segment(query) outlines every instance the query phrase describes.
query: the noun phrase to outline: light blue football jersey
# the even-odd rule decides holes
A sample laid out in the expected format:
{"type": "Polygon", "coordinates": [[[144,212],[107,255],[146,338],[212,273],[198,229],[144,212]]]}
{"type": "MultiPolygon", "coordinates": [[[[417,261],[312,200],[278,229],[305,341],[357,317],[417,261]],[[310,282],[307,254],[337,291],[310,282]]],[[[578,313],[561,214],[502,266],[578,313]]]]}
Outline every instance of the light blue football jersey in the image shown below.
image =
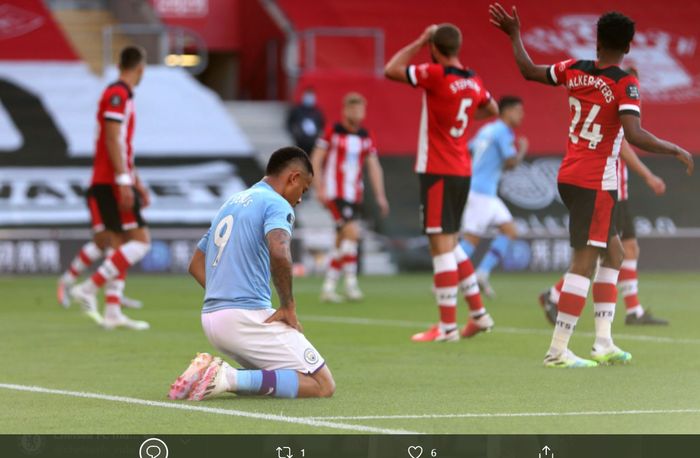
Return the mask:
{"type": "Polygon", "coordinates": [[[517,154],[514,144],[515,137],[513,132],[502,120],[498,119],[482,126],[470,142],[469,147],[472,157],[472,166],[471,191],[491,196],[496,196],[503,169],[504,161],[517,154]]]}
{"type": "Polygon", "coordinates": [[[266,234],[275,229],[283,229],[291,234],[295,217],[292,206],[266,182],[260,181],[249,189],[235,194],[223,204],[207,232],[197,246],[206,256],[206,282],[203,314],[227,308],[262,309],[271,308],[270,267],[270,257],[266,239],[266,234]]]}

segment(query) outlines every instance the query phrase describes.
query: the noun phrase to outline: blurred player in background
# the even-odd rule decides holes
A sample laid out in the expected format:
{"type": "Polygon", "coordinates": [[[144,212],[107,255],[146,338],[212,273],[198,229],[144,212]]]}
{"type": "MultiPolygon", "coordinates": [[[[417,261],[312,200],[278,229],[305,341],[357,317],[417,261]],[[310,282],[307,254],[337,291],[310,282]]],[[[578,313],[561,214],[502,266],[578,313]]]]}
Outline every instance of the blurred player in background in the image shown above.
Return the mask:
{"type": "Polygon", "coordinates": [[[460,336],[456,316],[457,295],[460,287],[469,306],[470,318],[461,335],[465,338],[493,328],[494,321],[484,308],[472,263],[458,242],[460,224],[470,188],[471,158],[467,149],[467,128],[470,119],[482,119],[498,114],[498,107],[478,76],[471,70],[464,67],[458,57],[462,41],[461,31],[453,24],[429,25],[418,39],[398,51],[385,66],[385,75],[390,79],[423,89],[423,107],[419,135],[418,155],[415,169],[420,182],[422,224],[424,232],[428,236],[434,271],[434,290],[440,313],[439,324],[413,336],[412,341],[457,341],[460,336]],[[428,46],[433,63],[411,65],[410,61],[424,46],[428,46]]]}
{"type": "Polygon", "coordinates": [[[119,66],[119,80],[106,88],[101,97],[97,117],[99,129],[91,184],[87,196],[97,248],[109,246],[114,250],[89,279],[70,288],[70,296],[83,307],[84,311],[99,324],[108,329],[121,327],[138,330],[149,329],[149,323],[130,319],[121,310],[122,297],[127,269],[141,260],[150,249],[150,234],[141,215],[141,208],[149,204],[149,195],[147,189],[141,181],[135,168],[132,140],[134,131],[135,113],[133,90],[142,79],[146,63],[146,52],[140,47],[130,46],[121,51],[119,66]],[[106,302],[104,317],[97,310],[97,291],[104,287],[106,302]]]}
{"type": "Polygon", "coordinates": [[[239,363],[245,369],[237,369],[207,353],[197,354],[188,368],[172,385],[168,397],[174,399],[202,400],[226,392],[287,398],[332,396],[335,390],[335,382],[324,360],[302,333],[296,314],[296,305],[292,291],[292,261],[290,245],[295,217],[293,207],[300,203],[303,195],[312,184],[313,168],[307,154],[297,147],[285,147],[274,152],[268,163],[265,177],[251,188],[233,195],[220,209],[209,230],[200,241],[191,260],[190,273],[206,291],[201,319],[204,331],[211,344],[221,352],[239,363]],[[276,311],[272,308],[270,284],[271,278],[279,295],[280,305],[276,311]]]}
{"type": "Polygon", "coordinates": [[[481,290],[486,297],[493,297],[495,293],[489,282],[490,273],[504,258],[511,242],[517,237],[517,231],[511,214],[505,204],[498,196],[498,187],[503,170],[513,169],[521,162],[527,151],[528,143],[526,138],[520,136],[516,149],[514,129],[520,126],[524,118],[524,110],[522,100],[514,96],[504,96],[499,101],[499,118],[482,126],[469,144],[473,167],[470,192],[462,222],[462,229],[464,236],[460,243],[468,256],[472,257],[481,237],[485,236],[491,227],[496,226],[500,233],[492,241],[487,252],[476,269],[476,276],[481,290]]]}
{"type": "Polygon", "coordinates": [[[318,139],[312,157],[314,172],[314,187],[317,199],[328,209],[336,225],[336,237],[335,246],[329,257],[330,263],[322,289],[321,300],[325,302],[340,303],[344,298],[336,292],[336,287],[342,271],[344,275],[345,298],[355,301],[364,298],[357,281],[358,259],[358,246],[360,238],[360,227],[357,221],[360,215],[364,189],[363,182],[363,168],[366,163],[369,178],[382,217],[388,216],[389,206],[385,192],[383,172],[378,158],[376,144],[372,135],[362,125],[366,112],[367,101],[360,93],[350,92],[344,98],[343,103],[342,120],[326,130],[325,134],[318,139]]]}
{"type": "MultiPolygon", "coordinates": [[[[640,249],[637,240],[633,217],[628,205],[629,196],[628,183],[628,167],[643,179],[649,188],[658,196],[663,195],[666,189],[665,182],[659,177],[652,173],[639,158],[625,139],[621,146],[618,167],[618,201],[615,208],[615,224],[624,249],[624,259],[621,266],[617,287],[624,300],[626,308],[625,325],[667,325],[668,321],[660,318],[654,317],[650,310],[645,310],[640,303],[638,296],[638,287],[637,266],[640,253],[640,249]]],[[[540,295],[540,304],[544,310],[548,321],[554,325],[556,321],[557,310],[556,306],[561,293],[563,279],[540,295]]],[[[637,77],[637,71],[633,68],[627,68],[627,72],[637,77]]]]}
{"type": "Polygon", "coordinates": [[[631,360],[631,354],[618,348],[613,342],[611,331],[617,297],[616,286],[624,252],[614,224],[614,210],[617,199],[617,161],[623,135],[629,143],[647,151],[673,156],[686,166],[689,174],[693,171],[693,157],[682,148],[654,136],[640,126],[640,92],[637,78],[621,69],[620,64],[629,51],[635,30],[635,22],[620,13],[612,12],[602,15],[597,22],[597,61],[569,59],[550,66],[533,64],[524,48],[520,35],[520,22],[514,6],[510,16],[500,4],[492,4],[489,8],[492,23],[508,35],[512,43],[515,59],[525,79],[551,85],[565,85],[569,96],[570,124],[567,152],[560,168],[558,179],[559,192],[570,213],[569,229],[573,254],[572,264],[564,279],[557,307],[558,311],[553,338],[544,360],[545,367],[591,367],[601,364],[625,364],[631,360]],[[596,335],[590,360],[577,357],[567,346],[583,309],[599,258],[601,262],[594,279],[593,294],[596,335]]]}

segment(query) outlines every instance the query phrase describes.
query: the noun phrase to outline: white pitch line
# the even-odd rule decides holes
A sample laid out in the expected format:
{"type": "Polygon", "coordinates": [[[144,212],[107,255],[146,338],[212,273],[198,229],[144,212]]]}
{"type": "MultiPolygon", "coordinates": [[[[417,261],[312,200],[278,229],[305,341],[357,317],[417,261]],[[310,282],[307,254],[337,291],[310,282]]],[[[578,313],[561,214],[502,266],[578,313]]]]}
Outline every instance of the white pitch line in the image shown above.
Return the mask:
{"type": "Polygon", "coordinates": [[[63,390],[34,386],[0,383],[0,389],[82,398],[99,400],[152,407],[157,407],[188,411],[231,416],[281,422],[311,426],[378,434],[422,434],[417,432],[395,429],[378,428],[374,427],[333,422],[303,417],[292,417],[288,416],[202,406],[197,406],[172,402],[165,402],[96,393],[63,390]]]}
{"type": "MultiPolygon", "coordinates": [[[[378,319],[355,317],[313,315],[302,315],[299,320],[303,321],[344,324],[394,327],[409,328],[419,328],[431,325],[435,323],[400,320],[378,319]]],[[[616,333],[614,337],[621,340],[645,341],[658,343],[681,344],[700,344],[700,339],[684,338],[676,338],[660,336],[640,335],[616,333]]],[[[541,335],[551,335],[552,331],[547,329],[539,329],[495,326],[494,332],[499,333],[541,335]]],[[[576,335],[588,337],[595,337],[595,333],[591,332],[577,332],[576,335]]]]}
{"type": "Polygon", "coordinates": [[[408,419],[447,419],[470,418],[505,418],[518,417],[585,416],[652,415],[659,414],[681,414],[685,413],[696,414],[700,414],[700,409],[669,409],[665,410],[634,410],[612,411],[591,411],[569,412],[539,412],[485,413],[442,414],[387,415],[345,416],[333,416],[303,417],[314,420],[385,420],[408,419]]]}

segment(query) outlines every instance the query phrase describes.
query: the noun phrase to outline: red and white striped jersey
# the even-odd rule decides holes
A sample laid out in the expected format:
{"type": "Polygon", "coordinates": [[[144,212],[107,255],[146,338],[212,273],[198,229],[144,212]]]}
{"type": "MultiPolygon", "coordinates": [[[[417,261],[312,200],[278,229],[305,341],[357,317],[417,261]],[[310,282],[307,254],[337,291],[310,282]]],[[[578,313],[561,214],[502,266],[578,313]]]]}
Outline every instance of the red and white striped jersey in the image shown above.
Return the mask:
{"type": "Polygon", "coordinates": [[[407,69],[407,76],[411,85],[424,89],[422,110],[419,131],[418,151],[415,172],[424,174],[463,176],[471,176],[471,157],[468,152],[466,131],[471,117],[477,109],[487,104],[491,98],[490,93],[485,89],[481,80],[473,71],[435,64],[410,65],[407,69]]]}
{"type": "Polygon", "coordinates": [[[117,81],[106,88],[101,97],[98,108],[97,116],[98,128],[94,161],[92,184],[115,184],[115,172],[107,150],[105,130],[104,125],[109,122],[116,122],[121,123],[119,138],[121,147],[122,158],[129,173],[133,175],[134,163],[132,141],[135,122],[135,112],[133,100],[133,94],[127,84],[121,81],[117,81]]]}
{"type": "Polygon", "coordinates": [[[640,116],[640,97],[639,84],[636,78],[616,66],[599,68],[596,61],[570,59],[550,66],[546,74],[552,85],[565,85],[569,95],[570,119],[569,136],[566,154],[559,170],[558,182],[596,190],[618,190],[617,162],[623,136],[620,115],[629,114],[640,116]]]}
{"type": "Polygon", "coordinates": [[[618,201],[625,201],[629,199],[628,182],[629,177],[628,168],[625,161],[621,158],[619,158],[617,170],[618,174],[618,201]]]}
{"type": "Polygon", "coordinates": [[[376,144],[372,136],[365,128],[361,128],[356,132],[349,132],[341,123],[337,123],[331,127],[327,128],[324,134],[317,141],[316,146],[327,151],[324,162],[322,174],[327,200],[341,199],[351,203],[358,203],[362,201],[364,187],[362,178],[363,166],[368,156],[377,154],[376,144]]]}

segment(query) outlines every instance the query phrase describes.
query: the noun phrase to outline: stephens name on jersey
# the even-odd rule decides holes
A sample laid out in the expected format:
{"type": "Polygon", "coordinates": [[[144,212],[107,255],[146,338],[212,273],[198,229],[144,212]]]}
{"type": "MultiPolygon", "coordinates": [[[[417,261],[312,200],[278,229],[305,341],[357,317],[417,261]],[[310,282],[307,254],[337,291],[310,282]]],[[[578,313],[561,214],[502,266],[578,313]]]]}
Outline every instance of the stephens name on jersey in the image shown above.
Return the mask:
{"type": "Polygon", "coordinates": [[[466,177],[471,176],[471,158],[467,150],[467,137],[466,132],[470,119],[478,108],[485,106],[491,99],[490,93],[485,89],[481,80],[473,71],[437,64],[425,64],[407,66],[407,77],[412,86],[424,89],[419,135],[418,150],[415,171],[420,174],[449,175],[466,177]]]}
{"type": "Polygon", "coordinates": [[[569,136],[566,154],[559,170],[558,182],[589,189],[610,191],[618,189],[618,157],[623,137],[620,115],[629,114],[640,116],[640,92],[638,79],[615,65],[602,68],[597,67],[596,61],[571,59],[549,66],[547,76],[552,85],[565,85],[569,95],[570,119],[569,136]]]}
{"type": "Polygon", "coordinates": [[[114,122],[121,123],[119,138],[120,148],[123,162],[129,174],[133,176],[134,163],[132,141],[135,122],[135,112],[132,92],[128,85],[122,81],[118,81],[105,88],[100,100],[97,115],[98,129],[93,171],[92,184],[115,184],[115,171],[107,148],[105,123],[114,122]]]}

